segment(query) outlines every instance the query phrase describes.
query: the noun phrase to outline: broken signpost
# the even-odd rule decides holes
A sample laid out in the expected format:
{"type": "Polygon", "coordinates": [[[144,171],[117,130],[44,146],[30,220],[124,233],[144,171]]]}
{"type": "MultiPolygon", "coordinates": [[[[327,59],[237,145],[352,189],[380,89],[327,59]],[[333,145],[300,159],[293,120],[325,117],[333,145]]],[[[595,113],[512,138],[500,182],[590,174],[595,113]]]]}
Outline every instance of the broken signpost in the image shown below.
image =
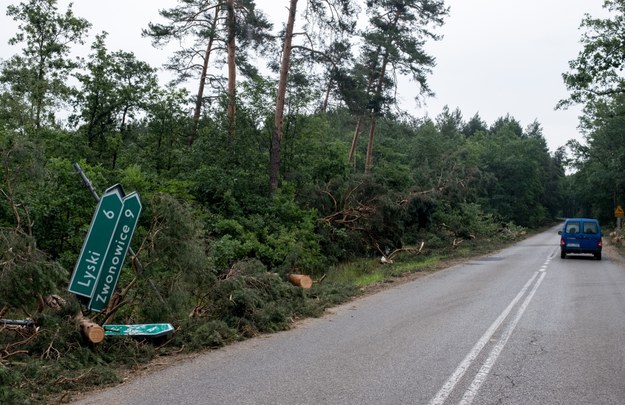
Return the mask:
{"type": "Polygon", "coordinates": [[[94,289],[103,264],[106,253],[109,249],[114,230],[119,219],[123,204],[120,187],[117,185],[106,190],[100,200],[90,226],[73,273],[68,290],[77,295],[91,299],[93,295],[94,289]]]}
{"type": "Polygon", "coordinates": [[[135,229],[142,206],[137,193],[134,192],[123,198],[123,206],[120,217],[112,236],[112,241],[103,262],[102,270],[99,275],[93,295],[89,304],[88,308],[97,312],[101,312],[105,308],[109,301],[116,286],[125,258],[131,240],[135,229]]]}
{"type": "Polygon", "coordinates": [[[127,253],[130,249],[130,244],[142,207],[138,194],[134,192],[126,196],[122,187],[118,184],[108,188],[100,199],[97,194],[77,163],[74,167],[94,196],[99,202],[73,273],[68,290],[73,293],[88,300],[88,308],[96,312],[100,312],[107,306],[116,286],[127,253]]]}

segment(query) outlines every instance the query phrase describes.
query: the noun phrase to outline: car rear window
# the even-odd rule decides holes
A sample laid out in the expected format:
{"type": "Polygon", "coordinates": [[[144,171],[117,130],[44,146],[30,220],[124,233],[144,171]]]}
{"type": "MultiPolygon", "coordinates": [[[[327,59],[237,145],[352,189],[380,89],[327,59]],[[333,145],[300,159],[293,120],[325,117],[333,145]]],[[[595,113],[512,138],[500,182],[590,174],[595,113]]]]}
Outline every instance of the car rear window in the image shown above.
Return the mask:
{"type": "Polygon", "coordinates": [[[592,222],[585,222],[584,225],[584,233],[589,234],[596,234],[598,231],[597,227],[598,228],[596,223],[592,222]]]}
{"type": "Polygon", "coordinates": [[[566,224],[565,231],[567,233],[576,233],[580,231],[580,225],[581,225],[579,221],[571,221],[566,224]]]}

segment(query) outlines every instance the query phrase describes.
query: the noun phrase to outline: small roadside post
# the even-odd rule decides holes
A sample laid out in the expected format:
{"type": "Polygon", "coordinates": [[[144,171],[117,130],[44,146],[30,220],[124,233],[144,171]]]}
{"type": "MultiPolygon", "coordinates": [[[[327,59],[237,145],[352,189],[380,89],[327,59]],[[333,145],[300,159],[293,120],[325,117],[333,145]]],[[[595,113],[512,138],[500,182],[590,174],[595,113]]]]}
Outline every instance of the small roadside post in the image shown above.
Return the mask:
{"type": "Polygon", "coordinates": [[[623,216],[624,218],[625,216],[625,212],[621,206],[622,205],[618,205],[615,210],[614,213],[615,218],[616,216],[617,222],[617,228],[619,231],[622,227],[623,216]]]}

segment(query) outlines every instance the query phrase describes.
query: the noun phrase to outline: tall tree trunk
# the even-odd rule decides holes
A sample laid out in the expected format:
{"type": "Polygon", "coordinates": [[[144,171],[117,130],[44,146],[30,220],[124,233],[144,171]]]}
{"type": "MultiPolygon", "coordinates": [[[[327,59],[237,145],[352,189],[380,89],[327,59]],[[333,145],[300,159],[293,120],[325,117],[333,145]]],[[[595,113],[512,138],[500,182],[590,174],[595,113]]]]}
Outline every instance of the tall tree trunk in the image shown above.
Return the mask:
{"type": "Polygon", "coordinates": [[[321,107],[321,111],[322,113],[326,113],[328,107],[330,94],[334,83],[332,79],[330,79],[327,84],[326,89],[324,100],[321,107]]]}
{"type": "Polygon", "coordinates": [[[229,138],[230,140],[234,139],[236,126],[235,124],[236,104],[236,95],[235,91],[236,81],[236,74],[235,53],[236,49],[235,36],[235,19],[234,0],[227,0],[227,21],[228,39],[227,43],[228,65],[228,104],[227,108],[228,130],[229,138]]]}
{"type": "Polygon", "coordinates": [[[35,128],[40,129],[42,120],[41,116],[43,111],[44,100],[46,91],[47,84],[45,84],[45,76],[43,68],[45,61],[43,58],[40,58],[34,93],[33,96],[34,100],[35,116],[35,128]]]}
{"type": "Polygon", "coordinates": [[[369,137],[367,149],[365,169],[365,174],[369,174],[371,169],[372,163],[372,158],[374,138],[376,123],[376,118],[373,112],[371,115],[371,121],[369,131],[369,137]]]}
{"type": "Polygon", "coordinates": [[[212,51],[215,34],[216,26],[219,14],[219,7],[215,7],[215,14],[213,19],[209,41],[203,59],[203,63],[196,101],[193,119],[193,127],[188,138],[188,146],[192,146],[193,143],[197,135],[202,106],[203,94],[205,86],[208,67],[210,55],[212,51]]]}
{"type": "MultiPolygon", "coordinates": [[[[372,166],[373,158],[372,160],[374,138],[376,125],[377,114],[375,110],[371,110],[371,117],[369,133],[369,140],[367,150],[365,169],[365,174],[369,174],[372,166]]],[[[379,100],[382,93],[386,69],[389,57],[389,52],[385,49],[383,59],[374,95],[374,100],[379,100]]],[[[399,20],[401,13],[399,8],[395,13],[392,27],[395,28],[399,20]]],[[[381,51],[383,48],[378,47],[378,51],[381,51]]]]}
{"type": "Polygon", "coordinates": [[[281,142],[283,134],[283,123],[285,99],[286,90],[292,47],[292,39],[296,13],[297,0],[290,0],[289,13],[284,42],[279,78],[274,125],[274,130],[271,145],[269,168],[269,190],[271,194],[277,189],[280,169],[281,151],[281,142]]]}
{"type": "MultiPolygon", "coordinates": [[[[373,147],[374,138],[376,123],[376,110],[371,110],[371,116],[369,134],[369,139],[367,149],[365,169],[365,174],[369,174],[371,169],[373,160],[372,161],[373,147]]],[[[381,67],[380,76],[379,76],[374,95],[374,99],[380,99],[382,91],[386,68],[388,61],[388,53],[385,53],[383,62],[381,67]]]]}
{"type": "Polygon", "coordinates": [[[362,115],[359,115],[357,119],[356,125],[352,142],[349,154],[349,163],[350,161],[351,163],[354,158],[355,150],[358,142],[360,130],[360,128],[362,121],[362,115]]]}
{"type": "MultiPolygon", "coordinates": [[[[353,160],[359,137],[360,129],[362,121],[362,113],[358,117],[350,151],[348,159],[349,163],[353,160]]],[[[373,82],[373,67],[372,69],[371,74],[368,80],[366,88],[367,95],[371,90],[373,82]]]]}

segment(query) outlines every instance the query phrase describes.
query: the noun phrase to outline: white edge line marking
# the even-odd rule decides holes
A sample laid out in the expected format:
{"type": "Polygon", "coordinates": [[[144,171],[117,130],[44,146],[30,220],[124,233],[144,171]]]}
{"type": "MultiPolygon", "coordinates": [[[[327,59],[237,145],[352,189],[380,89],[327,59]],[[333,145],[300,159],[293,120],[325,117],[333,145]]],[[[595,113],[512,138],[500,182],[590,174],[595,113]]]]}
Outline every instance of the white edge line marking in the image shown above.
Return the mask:
{"type": "Polygon", "coordinates": [[[429,405],[440,405],[444,403],[458,382],[463,376],[483,348],[488,342],[492,336],[517,303],[520,300],[539,273],[535,272],[533,275],[516,296],[482,336],[452,374],[446,381],[442,387],[429,403],[429,405]]]}
{"type": "Polygon", "coordinates": [[[491,351],[488,357],[482,366],[469,387],[467,389],[463,397],[459,403],[463,405],[470,405],[476,396],[478,391],[490,372],[490,371],[497,360],[512,333],[525,311],[538,288],[546,275],[545,273],[542,273],[533,288],[519,308],[515,317],[500,338],[491,351]]]}

